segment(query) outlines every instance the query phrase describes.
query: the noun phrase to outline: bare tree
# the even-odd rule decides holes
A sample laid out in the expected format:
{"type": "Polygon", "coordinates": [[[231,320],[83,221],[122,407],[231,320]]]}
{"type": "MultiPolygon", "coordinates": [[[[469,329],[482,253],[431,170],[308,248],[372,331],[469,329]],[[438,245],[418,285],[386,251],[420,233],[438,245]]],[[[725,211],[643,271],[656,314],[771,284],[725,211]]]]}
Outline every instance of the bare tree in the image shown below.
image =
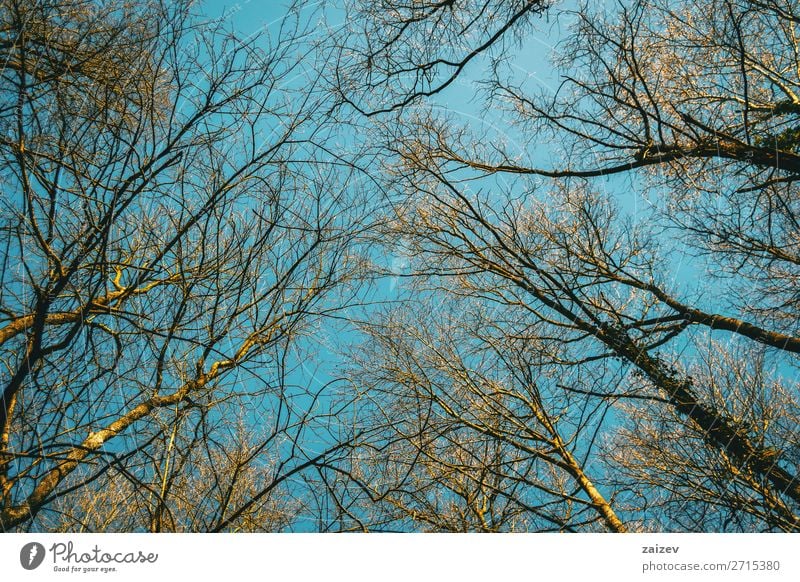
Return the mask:
{"type": "MultiPolygon", "coordinates": [[[[704,446],[704,435],[697,425],[685,417],[656,405],[653,409],[629,405],[624,412],[624,426],[620,429],[608,451],[611,479],[617,489],[635,491],[625,509],[645,520],[641,527],[648,530],[731,531],[797,531],[796,509],[771,487],[735,462],[725,450],[704,446]]],[[[769,361],[762,349],[709,341],[707,348],[687,372],[707,389],[707,399],[727,417],[748,428],[750,434],[770,455],[779,456],[788,466],[797,465],[799,451],[797,430],[798,406],[796,393],[769,361]]]]}
{"type": "Polygon", "coordinates": [[[452,84],[470,64],[480,57],[514,44],[527,22],[547,9],[550,3],[546,0],[511,1],[507,0],[425,0],[421,1],[387,0],[376,2],[358,0],[346,4],[347,19],[352,25],[346,28],[344,36],[338,39],[334,86],[342,101],[369,117],[399,110],[423,98],[438,94],[452,84]]]}
{"type": "Polygon", "coordinates": [[[432,303],[421,301],[414,307],[403,306],[368,326],[369,342],[358,359],[354,379],[368,403],[359,407],[359,419],[367,428],[383,427],[355,449],[352,471],[367,488],[366,494],[379,508],[367,513],[368,525],[436,531],[575,531],[583,529],[627,531],[611,504],[593,482],[585,460],[593,457],[592,434],[609,406],[589,402],[585,396],[560,389],[551,365],[539,356],[545,346],[512,340],[507,334],[513,312],[486,309],[467,298],[446,297],[442,289],[432,303]]]}
{"type": "MultiPolygon", "coordinates": [[[[765,438],[714,396],[714,386],[703,383],[704,376],[692,374],[692,363],[705,335],[685,332],[693,322],[681,312],[667,311],[676,307],[659,271],[670,261],[661,255],[645,225],[627,225],[616,208],[599,194],[572,187],[558,196],[551,190],[544,201],[532,196],[511,198],[468,194],[437,169],[433,171],[437,186],[398,223],[400,237],[410,243],[413,254],[425,257],[416,271],[419,275],[457,277],[477,296],[516,308],[524,329],[509,328],[508,333],[536,344],[538,338],[556,339],[562,347],[551,354],[553,364],[581,367],[591,374],[603,374],[608,386],[586,392],[598,398],[613,401],[620,398],[657,402],[648,410],[664,410],[686,418],[707,445],[728,457],[732,466],[793,509],[797,495],[793,464],[793,439],[766,438],[780,448],[765,445],[765,438]]],[[[788,518],[795,529],[798,520],[788,518]]]]}
{"type": "Polygon", "coordinates": [[[299,383],[297,350],[318,319],[336,311],[347,297],[343,286],[357,267],[352,242],[358,223],[358,205],[346,185],[351,168],[320,149],[330,130],[324,116],[328,94],[317,86],[318,75],[303,57],[318,58],[295,6],[273,38],[263,34],[239,39],[220,23],[203,23],[185,2],[23,2],[7,0],[0,11],[3,68],[0,103],[2,195],[0,329],[3,392],[0,419],[0,522],[2,529],[51,527],[171,530],[266,529],[289,518],[265,518],[273,495],[309,467],[321,466],[348,444],[320,436],[328,420],[321,387],[299,383]],[[70,504],[97,507],[93,495],[126,495],[132,506],[128,515],[77,516],[70,504]]]}

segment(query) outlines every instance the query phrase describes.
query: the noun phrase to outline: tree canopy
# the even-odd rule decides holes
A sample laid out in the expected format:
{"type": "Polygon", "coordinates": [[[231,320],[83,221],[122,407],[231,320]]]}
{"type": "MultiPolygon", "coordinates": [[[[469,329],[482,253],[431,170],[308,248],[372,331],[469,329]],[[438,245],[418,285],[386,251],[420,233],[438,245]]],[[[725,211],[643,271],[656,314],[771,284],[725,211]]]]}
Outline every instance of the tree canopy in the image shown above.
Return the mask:
{"type": "Polygon", "coordinates": [[[0,417],[0,520],[3,530],[178,531],[800,531],[798,356],[800,348],[799,72],[796,1],[712,0],[701,5],[663,0],[623,0],[615,4],[502,0],[348,1],[328,14],[302,2],[292,5],[276,29],[245,37],[184,1],[5,1],[1,10],[0,175],[2,182],[0,332],[3,393],[0,417]],[[531,75],[541,38],[552,40],[550,86],[531,75]]]}

